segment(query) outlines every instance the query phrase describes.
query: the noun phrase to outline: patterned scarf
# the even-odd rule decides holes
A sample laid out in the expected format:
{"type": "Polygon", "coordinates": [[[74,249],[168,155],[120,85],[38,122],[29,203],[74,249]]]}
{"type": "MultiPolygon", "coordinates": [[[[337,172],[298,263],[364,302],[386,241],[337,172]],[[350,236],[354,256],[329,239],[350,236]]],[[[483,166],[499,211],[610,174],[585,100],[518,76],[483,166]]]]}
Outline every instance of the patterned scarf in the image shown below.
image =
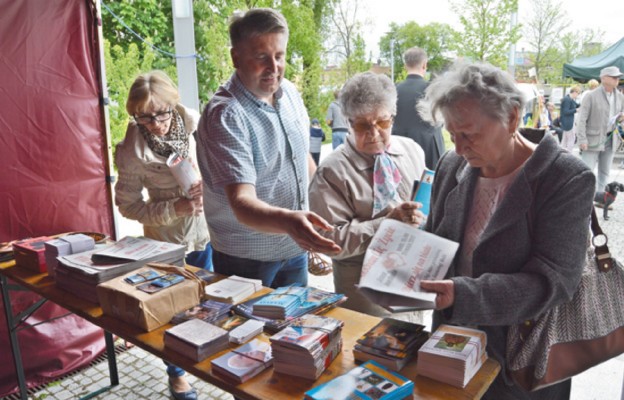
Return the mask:
{"type": "Polygon", "coordinates": [[[184,159],[188,157],[189,147],[189,133],[185,131],[182,118],[177,110],[173,109],[172,114],[171,125],[168,133],[161,137],[151,134],[144,125],[139,125],[139,129],[145,140],[148,146],[153,152],[162,156],[167,157],[174,151],[181,155],[184,159]]]}
{"type": "Polygon", "coordinates": [[[373,189],[374,197],[374,203],[372,215],[374,217],[382,211],[393,201],[400,202],[401,200],[398,193],[398,187],[402,178],[398,168],[390,156],[385,152],[375,156],[374,172],[373,173],[374,185],[373,189]]]}

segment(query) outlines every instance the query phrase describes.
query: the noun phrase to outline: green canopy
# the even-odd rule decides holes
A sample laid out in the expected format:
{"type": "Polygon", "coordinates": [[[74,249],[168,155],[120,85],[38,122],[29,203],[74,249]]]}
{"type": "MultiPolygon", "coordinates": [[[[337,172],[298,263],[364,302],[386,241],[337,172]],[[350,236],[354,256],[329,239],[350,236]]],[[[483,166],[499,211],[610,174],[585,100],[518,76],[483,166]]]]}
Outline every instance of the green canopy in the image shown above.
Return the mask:
{"type": "Polygon", "coordinates": [[[601,53],[594,56],[575,59],[572,63],[566,63],[563,67],[563,76],[572,78],[578,81],[585,82],[591,79],[599,79],[600,70],[609,66],[617,66],[620,70],[624,70],[624,37],[601,53]]]}

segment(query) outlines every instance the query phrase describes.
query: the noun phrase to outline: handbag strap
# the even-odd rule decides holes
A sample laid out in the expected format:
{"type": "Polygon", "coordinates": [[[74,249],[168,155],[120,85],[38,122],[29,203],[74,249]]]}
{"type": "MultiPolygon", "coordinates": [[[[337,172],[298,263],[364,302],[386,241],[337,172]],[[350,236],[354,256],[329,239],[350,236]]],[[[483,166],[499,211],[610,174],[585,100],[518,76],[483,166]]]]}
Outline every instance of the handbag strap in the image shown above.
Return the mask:
{"type": "Polygon", "coordinates": [[[597,267],[600,272],[609,272],[613,267],[614,263],[607,244],[608,242],[608,238],[601,229],[596,212],[595,207],[592,207],[591,221],[592,239],[592,244],[595,250],[595,256],[597,267]],[[604,237],[604,244],[598,246],[596,243],[601,236],[604,237]]]}

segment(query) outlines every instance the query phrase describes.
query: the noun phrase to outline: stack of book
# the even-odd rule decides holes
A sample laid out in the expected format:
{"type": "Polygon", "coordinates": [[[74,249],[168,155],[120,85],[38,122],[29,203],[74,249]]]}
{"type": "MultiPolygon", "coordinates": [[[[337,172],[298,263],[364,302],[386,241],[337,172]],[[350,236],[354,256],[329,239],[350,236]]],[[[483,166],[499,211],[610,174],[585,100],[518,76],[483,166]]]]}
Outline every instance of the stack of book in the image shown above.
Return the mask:
{"type": "Polygon", "coordinates": [[[56,268],[58,265],[58,257],[82,252],[94,249],[95,245],[95,241],[92,237],[82,234],[72,234],[60,238],[49,240],[44,243],[45,251],[45,258],[47,266],[47,271],[50,276],[54,276],[56,268]]]}
{"type": "Polygon", "coordinates": [[[271,346],[267,343],[256,339],[211,361],[212,372],[216,375],[240,383],[244,382],[255,376],[272,365],[273,359],[271,351],[271,346]]]}
{"type": "Polygon", "coordinates": [[[306,298],[307,288],[295,286],[289,286],[287,287],[281,287],[276,289],[271,293],[253,304],[252,309],[253,315],[274,319],[284,319],[293,314],[306,298]]]}
{"type": "Polygon", "coordinates": [[[342,339],[341,334],[343,322],[333,318],[308,314],[295,320],[286,328],[270,337],[274,362],[274,370],[277,372],[314,380],[318,378],[322,373],[340,353],[342,346],[342,339]]]}
{"type": "Polygon", "coordinates": [[[417,374],[422,375],[461,388],[465,387],[487,359],[486,351],[487,339],[486,333],[480,330],[462,327],[446,325],[441,325],[432,335],[430,339],[421,347],[418,353],[417,374]]]}
{"type": "Polygon", "coordinates": [[[248,320],[239,326],[233,329],[229,333],[229,339],[231,343],[241,344],[246,342],[263,332],[264,323],[260,321],[254,320],[248,320]]]}
{"type": "Polygon", "coordinates": [[[45,258],[45,250],[44,243],[52,239],[52,238],[45,236],[41,237],[31,238],[14,242],[12,246],[17,266],[24,267],[37,272],[46,272],[47,268],[45,258]]]}
{"type": "Polygon", "coordinates": [[[236,305],[231,309],[237,314],[250,319],[256,319],[265,323],[265,331],[269,333],[274,333],[279,331],[286,327],[290,322],[296,318],[309,313],[314,314],[321,314],[341,303],[347,299],[343,294],[338,294],[311,287],[307,287],[304,301],[300,305],[292,314],[283,319],[275,319],[263,317],[253,314],[253,308],[254,304],[271,295],[269,294],[252,299],[236,305]]]}
{"type": "Polygon", "coordinates": [[[230,303],[238,303],[262,289],[262,280],[245,278],[234,275],[227,278],[211,284],[205,287],[205,294],[206,298],[218,301],[230,303]]]}
{"type": "Polygon", "coordinates": [[[354,358],[359,361],[363,361],[373,360],[389,369],[397,371],[403,368],[416,354],[419,348],[430,336],[423,325],[408,322],[389,318],[384,318],[383,320],[357,340],[353,350],[354,358]]]}
{"type": "Polygon", "coordinates": [[[305,400],[346,399],[352,399],[399,400],[411,397],[414,390],[414,383],[405,377],[394,372],[388,370],[373,361],[369,361],[353,369],[347,373],[305,392],[305,400]]]}
{"type": "Polygon", "coordinates": [[[227,331],[202,320],[198,319],[192,319],[166,330],[164,334],[164,341],[165,347],[175,351],[188,357],[197,362],[201,361],[213,354],[223,350],[227,348],[229,343],[229,335],[227,331]]]}
{"type": "Polygon", "coordinates": [[[171,321],[172,324],[178,324],[193,319],[200,319],[206,322],[215,323],[225,317],[231,309],[232,304],[211,300],[207,300],[189,309],[174,315],[171,321]]]}
{"type": "Polygon", "coordinates": [[[111,245],[105,246],[96,245],[96,249],[80,253],[58,257],[58,264],[55,275],[57,286],[73,293],[77,296],[96,303],[98,302],[96,288],[98,284],[137,269],[149,262],[158,262],[180,266],[184,266],[184,257],[187,246],[158,241],[142,237],[126,237],[111,245]]]}

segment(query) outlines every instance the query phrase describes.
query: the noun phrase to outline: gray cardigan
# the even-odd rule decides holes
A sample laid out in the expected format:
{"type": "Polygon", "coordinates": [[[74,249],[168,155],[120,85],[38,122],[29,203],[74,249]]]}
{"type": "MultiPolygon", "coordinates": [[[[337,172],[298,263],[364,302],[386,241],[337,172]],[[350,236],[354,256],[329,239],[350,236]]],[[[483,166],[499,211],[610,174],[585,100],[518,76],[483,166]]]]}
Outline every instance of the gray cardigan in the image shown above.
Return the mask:
{"type": "MultiPolygon", "coordinates": [[[[508,326],[538,316],[550,308],[571,298],[580,280],[586,250],[595,181],[594,175],[581,160],[559,147],[554,137],[546,136],[539,144],[509,188],[505,197],[486,228],[473,254],[473,277],[455,276],[455,263],[451,267],[447,276],[455,282],[455,304],[449,309],[434,314],[434,325],[445,323],[477,326],[488,333],[488,354],[498,360],[503,368],[500,375],[505,376],[505,349],[508,326]]],[[[449,150],[439,163],[433,188],[430,214],[427,221],[426,230],[461,243],[478,175],[479,169],[470,167],[464,158],[449,150]]]]}

